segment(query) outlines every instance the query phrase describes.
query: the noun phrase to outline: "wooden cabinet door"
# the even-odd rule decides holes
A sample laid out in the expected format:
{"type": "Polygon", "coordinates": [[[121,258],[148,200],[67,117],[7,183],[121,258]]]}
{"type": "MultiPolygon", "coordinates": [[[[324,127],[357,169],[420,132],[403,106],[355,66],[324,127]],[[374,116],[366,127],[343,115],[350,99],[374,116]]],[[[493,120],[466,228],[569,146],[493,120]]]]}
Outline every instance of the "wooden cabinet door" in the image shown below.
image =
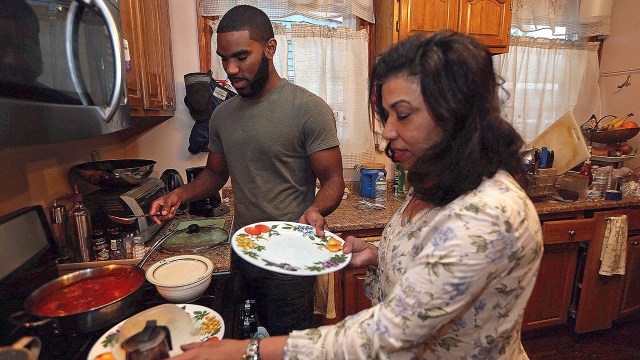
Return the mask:
{"type": "Polygon", "coordinates": [[[460,0],[458,31],[475,37],[489,47],[492,52],[505,52],[508,50],[511,20],[512,15],[511,6],[511,0],[460,0]]]}
{"type": "Polygon", "coordinates": [[[550,221],[543,224],[544,250],[539,272],[534,289],[525,309],[523,321],[523,330],[567,323],[568,311],[574,282],[579,242],[592,240],[595,221],[591,219],[582,219],[580,220],[550,221]]]}
{"type": "Polygon", "coordinates": [[[163,51],[160,40],[160,30],[159,7],[157,1],[148,1],[140,0],[138,6],[140,6],[140,16],[141,26],[143,30],[142,35],[142,44],[145,58],[143,74],[144,78],[144,109],[163,109],[163,104],[162,82],[164,68],[162,64],[163,60],[163,51]]]}
{"type": "Polygon", "coordinates": [[[627,258],[625,266],[625,273],[623,282],[619,313],[616,318],[632,315],[640,311],[640,236],[633,236],[628,238],[627,247],[627,258]]]}
{"type": "Polygon", "coordinates": [[[432,33],[444,29],[457,30],[457,24],[458,12],[457,0],[400,0],[399,29],[399,39],[401,40],[415,33],[432,33]]]}
{"type": "Polygon", "coordinates": [[[364,282],[367,269],[365,268],[358,268],[356,269],[346,269],[344,272],[344,283],[345,287],[344,296],[344,312],[345,316],[351,315],[368,308],[372,305],[371,301],[366,296],[364,292],[364,282]]]}
{"type": "Polygon", "coordinates": [[[121,0],[120,4],[122,28],[122,37],[127,40],[129,50],[130,66],[126,71],[127,94],[130,106],[134,108],[142,108],[144,105],[144,94],[142,74],[144,57],[142,55],[142,49],[140,35],[142,31],[140,27],[138,4],[138,0],[121,0]]]}
{"type": "Polygon", "coordinates": [[[159,1],[159,17],[160,21],[159,36],[160,41],[159,46],[162,50],[162,64],[163,68],[162,75],[162,86],[161,86],[163,93],[162,100],[163,98],[162,108],[165,110],[175,110],[176,106],[175,95],[175,85],[173,65],[171,41],[170,20],[168,1],[159,1]]]}
{"type": "Polygon", "coordinates": [[[171,116],[175,108],[175,89],[172,56],[169,11],[167,0],[150,1],[142,0],[122,0],[121,5],[123,36],[128,42],[131,61],[131,66],[127,73],[127,83],[129,103],[132,109],[132,115],[152,116],[157,115],[164,115],[171,116]]]}

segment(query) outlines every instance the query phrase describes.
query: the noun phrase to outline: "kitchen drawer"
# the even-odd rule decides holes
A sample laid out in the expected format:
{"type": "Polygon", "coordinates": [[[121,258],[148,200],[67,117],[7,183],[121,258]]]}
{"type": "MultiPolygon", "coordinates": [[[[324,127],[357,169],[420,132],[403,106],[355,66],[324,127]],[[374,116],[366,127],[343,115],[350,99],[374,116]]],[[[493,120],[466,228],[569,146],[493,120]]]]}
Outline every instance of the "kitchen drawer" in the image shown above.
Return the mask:
{"type": "Polygon", "coordinates": [[[562,243],[587,241],[592,240],[595,230],[596,221],[593,219],[578,219],[576,220],[552,221],[543,223],[543,236],[545,245],[562,243]]]}

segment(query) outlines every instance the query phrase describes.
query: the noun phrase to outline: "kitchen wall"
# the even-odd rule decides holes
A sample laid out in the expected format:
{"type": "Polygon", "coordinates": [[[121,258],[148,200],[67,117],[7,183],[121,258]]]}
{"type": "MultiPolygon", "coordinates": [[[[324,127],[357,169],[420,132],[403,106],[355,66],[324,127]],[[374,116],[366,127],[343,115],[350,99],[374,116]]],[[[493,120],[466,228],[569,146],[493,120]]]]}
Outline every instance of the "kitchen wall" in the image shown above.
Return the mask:
{"type": "MultiPolygon", "coordinates": [[[[611,114],[621,116],[632,112],[636,115],[630,119],[640,123],[640,24],[640,1],[634,0],[616,0],[613,5],[611,19],[611,35],[604,41],[600,69],[600,86],[602,105],[602,115],[611,114]],[[625,81],[628,75],[631,75],[631,86],[622,88],[616,87],[625,81]]],[[[640,154],[635,158],[623,164],[633,169],[640,166],[640,154]]],[[[628,142],[635,148],[640,148],[640,134],[628,142]]]]}

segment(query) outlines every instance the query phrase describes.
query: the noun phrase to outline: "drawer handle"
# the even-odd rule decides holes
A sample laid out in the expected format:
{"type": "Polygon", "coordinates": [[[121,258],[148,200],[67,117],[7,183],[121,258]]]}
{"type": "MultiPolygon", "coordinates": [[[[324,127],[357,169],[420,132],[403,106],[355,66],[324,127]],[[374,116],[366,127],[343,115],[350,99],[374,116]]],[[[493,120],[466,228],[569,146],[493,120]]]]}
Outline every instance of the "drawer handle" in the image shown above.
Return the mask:
{"type": "Polygon", "coordinates": [[[637,241],[632,241],[631,244],[633,246],[638,246],[640,243],[637,241]]]}
{"type": "Polygon", "coordinates": [[[571,229],[568,233],[569,237],[573,239],[575,237],[576,233],[576,231],[572,230],[571,229]]]}

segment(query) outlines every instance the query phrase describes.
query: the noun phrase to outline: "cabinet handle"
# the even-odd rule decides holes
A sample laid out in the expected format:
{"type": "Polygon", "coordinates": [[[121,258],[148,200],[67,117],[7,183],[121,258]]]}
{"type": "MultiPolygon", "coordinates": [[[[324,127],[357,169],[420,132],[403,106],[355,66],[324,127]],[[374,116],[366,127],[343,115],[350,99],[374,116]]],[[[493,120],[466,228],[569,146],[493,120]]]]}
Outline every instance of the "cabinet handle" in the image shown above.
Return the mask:
{"type": "Polygon", "coordinates": [[[173,107],[173,102],[166,102],[162,104],[164,107],[173,107]]]}
{"type": "Polygon", "coordinates": [[[638,246],[640,243],[637,241],[632,241],[631,244],[633,246],[638,246]]]}
{"type": "Polygon", "coordinates": [[[572,230],[568,232],[569,237],[572,239],[575,237],[576,233],[576,231],[572,230]]]}

